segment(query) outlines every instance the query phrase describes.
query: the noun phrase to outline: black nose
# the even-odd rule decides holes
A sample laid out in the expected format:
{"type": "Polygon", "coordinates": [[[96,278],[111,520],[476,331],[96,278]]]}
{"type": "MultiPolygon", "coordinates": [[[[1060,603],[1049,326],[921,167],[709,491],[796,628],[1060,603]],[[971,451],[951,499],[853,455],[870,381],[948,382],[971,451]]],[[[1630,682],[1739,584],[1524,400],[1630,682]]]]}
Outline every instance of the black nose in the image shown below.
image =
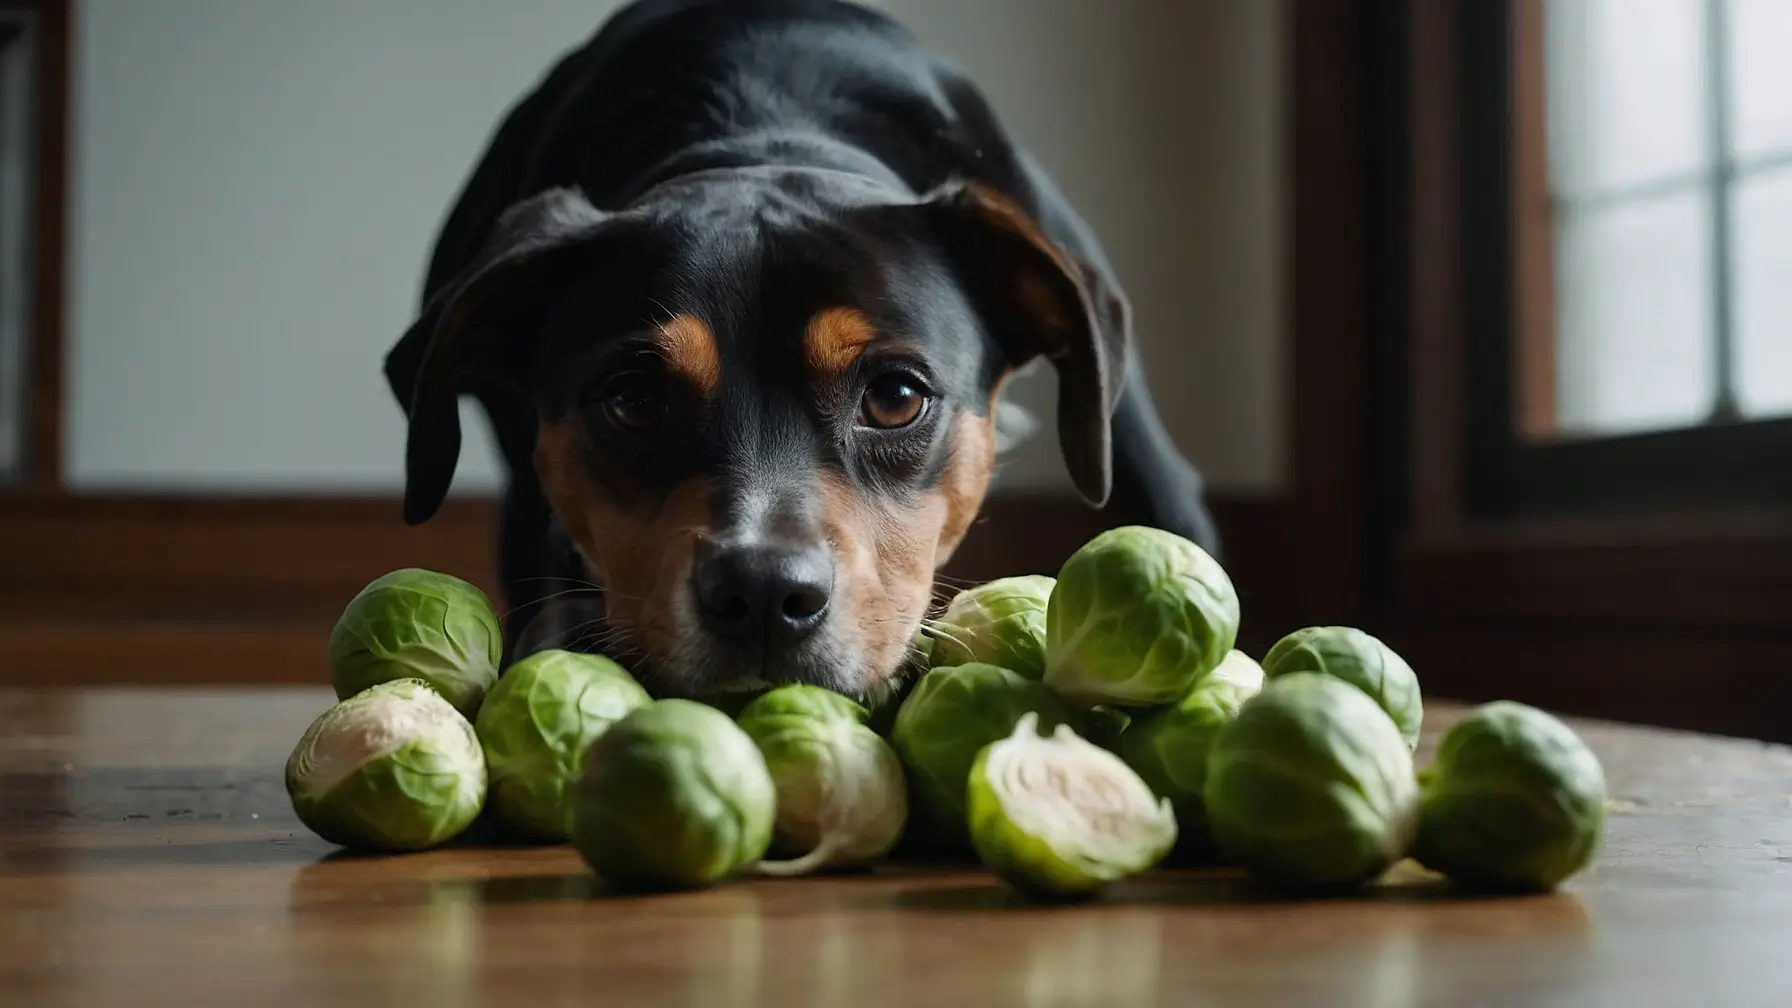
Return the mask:
{"type": "Polygon", "coordinates": [[[829,554],[821,548],[701,544],[698,550],[693,573],[695,596],[703,625],[715,635],[745,643],[762,638],[772,644],[790,644],[807,635],[825,620],[833,581],[833,568],[829,554]]]}

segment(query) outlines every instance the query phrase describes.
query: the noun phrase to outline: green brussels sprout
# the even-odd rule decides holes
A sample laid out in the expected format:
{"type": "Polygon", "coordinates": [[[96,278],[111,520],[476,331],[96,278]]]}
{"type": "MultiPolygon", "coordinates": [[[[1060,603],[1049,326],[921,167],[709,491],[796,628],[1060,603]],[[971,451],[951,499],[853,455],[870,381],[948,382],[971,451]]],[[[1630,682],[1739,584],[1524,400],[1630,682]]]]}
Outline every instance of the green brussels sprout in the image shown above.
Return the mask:
{"type": "Polygon", "coordinates": [[[890,737],[909,779],[911,816],[934,843],[953,848],[967,847],[969,840],[965,795],[969,771],[982,747],[1009,735],[1024,714],[1035,713],[1043,729],[1071,721],[1073,715],[1043,686],[1016,673],[991,665],[973,662],[967,665],[936,668],[925,674],[898,711],[890,737]]]}
{"type": "Polygon", "coordinates": [[[1297,630],[1276,643],[1265,656],[1261,665],[1266,676],[1272,679],[1289,673],[1314,672],[1329,675],[1356,686],[1382,707],[1394,721],[1410,751],[1416,749],[1422,725],[1423,707],[1418,679],[1409,664],[1381,640],[1353,627],[1321,626],[1297,630]]]}
{"type": "Polygon", "coordinates": [[[1045,684],[1075,706],[1151,707],[1173,702],[1222,660],[1233,647],[1240,619],[1239,602],[1232,582],[1216,560],[1191,541],[1162,530],[1127,525],[1100,534],[1071,556],[1060,572],[1048,606],[1045,684]]]}
{"type": "Polygon", "coordinates": [[[857,724],[864,724],[868,716],[865,706],[850,698],[833,690],[806,684],[788,684],[773,688],[759,695],[738,713],[737,720],[743,728],[747,728],[749,719],[791,717],[820,720],[842,720],[857,724]]]}
{"type": "Polygon", "coordinates": [[[1245,702],[1234,719],[1220,731],[1209,753],[1203,798],[1209,830],[1221,854],[1269,883],[1282,887],[1327,890],[1346,889],[1374,879],[1405,854],[1414,829],[1417,801],[1411,756],[1391,718],[1363,692],[1335,678],[1315,673],[1293,673],[1269,679],[1261,692],[1245,702]]]}
{"type": "Polygon", "coordinates": [[[959,592],[932,626],[934,640],[929,661],[931,666],[953,666],[976,662],[992,664],[1036,680],[1043,676],[1045,664],[1046,611],[1055,579],[1040,574],[1002,578],[959,592]]]}
{"type": "Polygon", "coordinates": [[[615,721],[652,701],[647,693],[620,665],[602,656],[546,649],[521,660],[507,669],[488,693],[475,721],[489,773],[489,809],[494,822],[515,837],[544,841],[566,841],[570,830],[569,787],[578,775],[586,748],[615,721]]]}
{"type": "Polygon", "coordinates": [[[694,888],[710,885],[760,860],[770,845],[775,811],[775,788],[765,763],[753,741],[724,713],[696,701],[667,698],[637,709],[619,720],[590,745],[573,795],[572,841],[583,858],[600,877],[621,888],[694,888]]]}
{"type": "Polygon", "coordinates": [[[1248,697],[1260,691],[1266,680],[1266,675],[1261,665],[1241,651],[1232,650],[1202,681],[1227,684],[1245,690],[1248,697]]]}
{"type": "Polygon", "coordinates": [[[478,818],[487,790],[486,766],[473,726],[428,684],[415,678],[381,683],[334,705],[308,727],[285,766],[285,784],[299,821],[329,842],[354,849],[386,852],[419,850],[438,845],[461,833],[478,818]]]}
{"type": "Polygon", "coordinates": [[[760,872],[775,875],[801,875],[826,867],[864,864],[884,856],[897,843],[907,817],[906,783],[897,757],[889,745],[865,725],[866,709],[835,692],[814,686],[794,684],[773,689],[745,708],[738,724],[758,746],[772,777],[777,794],[773,846],[793,860],[760,862],[760,872]]]}
{"type": "Polygon", "coordinates": [[[1506,890],[1550,890],[1585,867],[1594,858],[1602,841],[1607,788],[1599,761],[1569,726],[1543,711],[1512,701],[1485,704],[1443,735],[1434,763],[1421,776],[1421,806],[1413,856],[1423,865],[1468,886],[1506,890]]]}
{"type": "Polygon", "coordinates": [[[400,678],[420,678],[443,695],[467,719],[473,719],[486,692],[497,679],[503,644],[499,622],[484,594],[474,585],[450,575],[419,569],[400,569],[374,580],[351,600],[332,631],[327,655],[331,678],[338,699],[346,699],[374,685],[400,678]]]}
{"type": "Polygon", "coordinates": [[[1171,801],[1179,828],[1178,854],[1191,859],[1210,858],[1213,853],[1203,798],[1209,755],[1221,730],[1233,720],[1244,703],[1259,692],[1265,677],[1260,667],[1242,652],[1234,651],[1174,705],[1141,715],[1121,738],[1119,755],[1159,796],[1171,801]]]}
{"type": "Polygon", "coordinates": [[[1028,892],[1057,896],[1084,895],[1157,864],[1174,845],[1178,829],[1170,802],[1156,798],[1146,784],[1115,755],[1078,737],[1068,724],[1059,724],[1048,738],[1038,734],[1038,714],[1030,712],[1021,717],[1012,734],[981,749],[969,774],[967,800],[970,832],[976,852],[984,864],[1009,883],[1028,892]]]}

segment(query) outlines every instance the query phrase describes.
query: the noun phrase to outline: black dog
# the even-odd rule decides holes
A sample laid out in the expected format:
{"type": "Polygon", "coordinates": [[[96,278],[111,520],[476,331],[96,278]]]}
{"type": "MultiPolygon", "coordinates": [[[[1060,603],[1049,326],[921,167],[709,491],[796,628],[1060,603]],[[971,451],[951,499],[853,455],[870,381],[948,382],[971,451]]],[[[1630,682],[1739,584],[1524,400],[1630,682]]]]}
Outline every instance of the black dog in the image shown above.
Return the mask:
{"type": "Polygon", "coordinates": [[[471,393],[488,413],[508,468],[500,548],[512,627],[524,625],[563,584],[602,584],[602,632],[578,640],[626,658],[657,693],[687,695],[799,680],[863,695],[891,683],[930,600],[935,571],[955,549],[980,506],[992,471],[994,405],[1008,374],[1041,355],[1058,370],[1060,447],[1076,488],[1122,521],[1155,525],[1215,545],[1198,474],[1173,448],[1130,355],[1128,305],[1096,240],[1039,167],[1007,137],[975,87],[886,17],[836,0],[643,0],[619,13],[508,114],[438,237],[421,317],[387,357],[386,376],[409,416],[405,520],[419,524],[435,513],[450,484],[460,446],[456,397],[471,393]]]}

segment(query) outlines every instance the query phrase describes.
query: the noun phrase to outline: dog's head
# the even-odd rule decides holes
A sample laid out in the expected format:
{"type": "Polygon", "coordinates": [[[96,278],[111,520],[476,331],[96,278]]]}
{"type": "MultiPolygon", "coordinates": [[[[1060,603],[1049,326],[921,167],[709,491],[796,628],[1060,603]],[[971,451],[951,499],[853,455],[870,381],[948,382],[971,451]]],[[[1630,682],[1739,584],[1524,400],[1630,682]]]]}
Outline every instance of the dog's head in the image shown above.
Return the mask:
{"type": "Polygon", "coordinates": [[[860,695],[882,686],[900,667],[931,598],[935,571],[957,547],[984,499],[994,459],[994,406],[1006,375],[1039,355],[1057,365],[1061,448],[1076,487],[1093,504],[1104,502],[1110,482],[1110,422],[1128,347],[1126,302],[1088,267],[1048,240],[1013,203],[977,185],[953,185],[915,200],[847,175],[805,170],[750,169],[694,175],[660,187],[621,212],[600,212],[574,191],[554,190],[515,206],[502,220],[478,261],[437,296],[387,359],[387,375],[409,416],[405,519],[422,523],[436,511],[449,486],[459,451],[457,396],[473,382],[506,387],[530,398],[538,414],[534,467],[559,520],[605,590],[606,615],[645,681],[658,692],[690,694],[801,680],[860,695]]]}

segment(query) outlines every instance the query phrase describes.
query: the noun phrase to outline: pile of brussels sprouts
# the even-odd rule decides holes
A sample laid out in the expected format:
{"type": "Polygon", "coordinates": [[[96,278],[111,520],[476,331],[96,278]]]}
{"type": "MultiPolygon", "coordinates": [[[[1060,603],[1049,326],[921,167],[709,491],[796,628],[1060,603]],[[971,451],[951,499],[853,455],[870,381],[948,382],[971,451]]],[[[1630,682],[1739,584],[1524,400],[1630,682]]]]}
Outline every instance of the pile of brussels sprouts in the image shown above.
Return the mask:
{"type": "Polygon", "coordinates": [[[1040,896],[1078,897],[1160,864],[1238,865],[1271,888],[1334,892],[1364,886],[1408,856],[1468,888],[1547,891],[1589,864],[1600,844],[1607,795],[1600,763],[1569,727],[1546,713],[1511,701],[1486,704],[1451,728],[1422,772],[1412,763],[1424,712],[1414,670],[1379,639],[1352,627],[1308,627],[1285,636],[1257,662],[1235,649],[1240,603],[1226,571],[1196,544],[1160,530],[1127,526],[1098,535],[1067,560],[1057,577],[1009,577],[964,590],[917,635],[911,679],[881,702],[862,702],[810,685],[782,685],[734,705],[650,697],[622,667],[603,657],[553,650],[526,657],[499,675],[500,629],[487,601],[470,583],[430,571],[402,570],[375,581],[349,605],[330,642],[331,673],[340,702],[311,725],[287,766],[287,786],[302,822],[330,841],[364,850],[416,850],[449,841],[483,816],[502,834],[525,841],[571,841],[597,875],[622,888],[687,888],[748,872],[777,876],[867,866],[895,852],[974,856],[1013,886],[1040,896]]]}

